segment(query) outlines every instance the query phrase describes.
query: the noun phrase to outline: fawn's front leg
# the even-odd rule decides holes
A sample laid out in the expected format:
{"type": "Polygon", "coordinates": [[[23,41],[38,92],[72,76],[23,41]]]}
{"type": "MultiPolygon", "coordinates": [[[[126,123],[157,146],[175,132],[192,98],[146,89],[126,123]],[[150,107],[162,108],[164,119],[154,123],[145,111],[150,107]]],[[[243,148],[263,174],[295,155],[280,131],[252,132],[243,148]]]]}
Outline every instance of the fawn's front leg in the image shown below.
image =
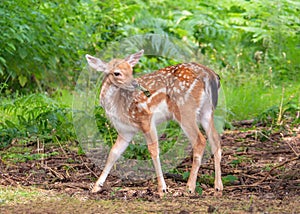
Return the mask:
{"type": "Polygon", "coordinates": [[[147,143],[148,149],[150,153],[153,163],[158,181],[158,192],[161,197],[162,197],[167,190],[167,187],[164,179],[160,161],[159,154],[159,148],[156,130],[155,128],[151,128],[150,132],[144,133],[147,143]]]}
{"type": "Polygon", "coordinates": [[[119,134],[115,143],[111,149],[106,163],[105,167],[102,172],[100,177],[95,184],[92,190],[93,193],[100,192],[106,179],[111,169],[114,164],[119,158],[126,149],[128,146],[131,139],[133,135],[131,137],[130,135],[130,140],[126,139],[119,134]]]}

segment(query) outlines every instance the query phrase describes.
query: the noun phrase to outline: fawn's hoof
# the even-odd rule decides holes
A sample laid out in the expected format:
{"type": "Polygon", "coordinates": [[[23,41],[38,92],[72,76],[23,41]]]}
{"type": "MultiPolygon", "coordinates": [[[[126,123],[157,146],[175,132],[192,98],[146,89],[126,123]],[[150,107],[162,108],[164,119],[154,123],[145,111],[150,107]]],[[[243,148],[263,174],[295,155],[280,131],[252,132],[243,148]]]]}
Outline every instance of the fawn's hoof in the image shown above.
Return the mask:
{"type": "Polygon", "coordinates": [[[109,184],[105,183],[103,184],[105,185],[101,185],[96,183],[91,190],[91,193],[100,193],[104,191],[108,191],[111,190],[111,186],[109,184]]]}
{"type": "Polygon", "coordinates": [[[104,190],[103,186],[98,185],[100,184],[95,184],[92,189],[91,192],[94,193],[100,192],[104,190]]]}
{"type": "Polygon", "coordinates": [[[186,192],[189,194],[194,194],[195,192],[195,185],[187,184],[186,188],[186,192]]]}
{"type": "Polygon", "coordinates": [[[216,187],[214,194],[215,197],[222,197],[223,194],[222,190],[221,190],[217,188],[216,187]]]}
{"type": "Polygon", "coordinates": [[[159,197],[162,198],[166,196],[168,192],[168,190],[166,189],[161,189],[163,190],[159,190],[158,193],[159,197]]]}
{"type": "Polygon", "coordinates": [[[93,193],[97,193],[101,191],[102,190],[102,186],[96,185],[95,184],[91,191],[93,193]]]}

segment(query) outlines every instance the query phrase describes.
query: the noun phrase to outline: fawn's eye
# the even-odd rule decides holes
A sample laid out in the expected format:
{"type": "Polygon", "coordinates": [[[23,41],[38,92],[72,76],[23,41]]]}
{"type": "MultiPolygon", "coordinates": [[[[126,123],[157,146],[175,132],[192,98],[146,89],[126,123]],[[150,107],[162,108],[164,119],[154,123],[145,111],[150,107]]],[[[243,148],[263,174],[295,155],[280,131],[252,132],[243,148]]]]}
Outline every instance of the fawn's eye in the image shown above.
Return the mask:
{"type": "Polygon", "coordinates": [[[114,72],[114,76],[120,76],[122,74],[119,72],[114,72]]]}

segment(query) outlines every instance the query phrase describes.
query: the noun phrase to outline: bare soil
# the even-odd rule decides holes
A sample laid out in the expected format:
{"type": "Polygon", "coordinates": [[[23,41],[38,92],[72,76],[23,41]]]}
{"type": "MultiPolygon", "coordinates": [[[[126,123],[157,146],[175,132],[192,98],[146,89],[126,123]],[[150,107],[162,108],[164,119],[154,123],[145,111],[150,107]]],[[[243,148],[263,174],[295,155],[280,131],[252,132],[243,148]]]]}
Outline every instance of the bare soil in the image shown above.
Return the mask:
{"type": "MultiPolygon", "coordinates": [[[[0,198],[0,213],[182,213],[300,213],[300,127],[292,128],[287,126],[277,130],[265,127],[257,128],[253,131],[247,127],[241,127],[235,131],[227,131],[222,134],[222,146],[223,150],[222,171],[225,187],[222,198],[213,197],[213,184],[212,179],[214,170],[212,158],[203,164],[199,172],[199,180],[202,194],[197,193],[192,195],[186,193],[185,188],[186,181],[183,174],[166,173],[165,176],[169,191],[164,198],[159,198],[156,191],[156,179],[133,182],[109,176],[107,181],[107,185],[101,193],[92,194],[89,190],[102,171],[84,155],[79,155],[77,150],[72,149],[71,145],[58,146],[44,144],[43,153],[49,153],[58,152],[58,155],[50,156],[41,160],[35,160],[15,163],[11,160],[1,158],[0,165],[0,188],[7,188],[21,187],[25,188],[34,187],[43,192],[44,196],[36,200],[28,199],[24,201],[19,201],[12,203],[5,203],[5,198],[0,198]]],[[[181,172],[188,171],[191,165],[191,158],[188,158],[176,169],[181,172]]],[[[31,147],[31,153],[37,153],[38,145],[29,143],[26,147],[31,147]]]]}

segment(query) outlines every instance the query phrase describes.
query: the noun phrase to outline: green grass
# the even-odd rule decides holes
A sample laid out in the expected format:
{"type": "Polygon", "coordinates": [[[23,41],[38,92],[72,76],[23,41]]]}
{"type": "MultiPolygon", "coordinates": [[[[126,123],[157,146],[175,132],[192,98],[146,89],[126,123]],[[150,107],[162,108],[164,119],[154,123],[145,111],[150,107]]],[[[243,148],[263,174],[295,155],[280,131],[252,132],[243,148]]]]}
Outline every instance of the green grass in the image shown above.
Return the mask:
{"type": "Polygon", "coordinates": [[[60,89],[56,91],[52,96],[55,101],[61,104],[70,108],[72,108],[73,97],[73,93],[71,91],[64,89],[60,89]]]}
{"type": "Polygon", "coordinates": [[[236,121],[255,118],[268,109],[273,106],[277,106],[280,107],[282,101],[286,103],[291,100],[294,100],[299,105],[300,85],[297,83],[283,83],[279,86],[266,86],[259,81],[262,76],[257,78],[257,80],[250,80],[240,85],[234,86],[230,81],[226,83],[223,87],[226,99],[226,105],[227,109],[230,113],[228,119],[229,121],[236,120],[236,121]]]}
{"type": "Polygon", "coordinates": [[[17,188],[0,186],[0,199],[1,203],[10,204],[20,203],[20,202],[39,197],[43,197],[47,196],[46,193],[44,193],[40,190],[33,188],[23,188],[21,187],[17,188]]]}

